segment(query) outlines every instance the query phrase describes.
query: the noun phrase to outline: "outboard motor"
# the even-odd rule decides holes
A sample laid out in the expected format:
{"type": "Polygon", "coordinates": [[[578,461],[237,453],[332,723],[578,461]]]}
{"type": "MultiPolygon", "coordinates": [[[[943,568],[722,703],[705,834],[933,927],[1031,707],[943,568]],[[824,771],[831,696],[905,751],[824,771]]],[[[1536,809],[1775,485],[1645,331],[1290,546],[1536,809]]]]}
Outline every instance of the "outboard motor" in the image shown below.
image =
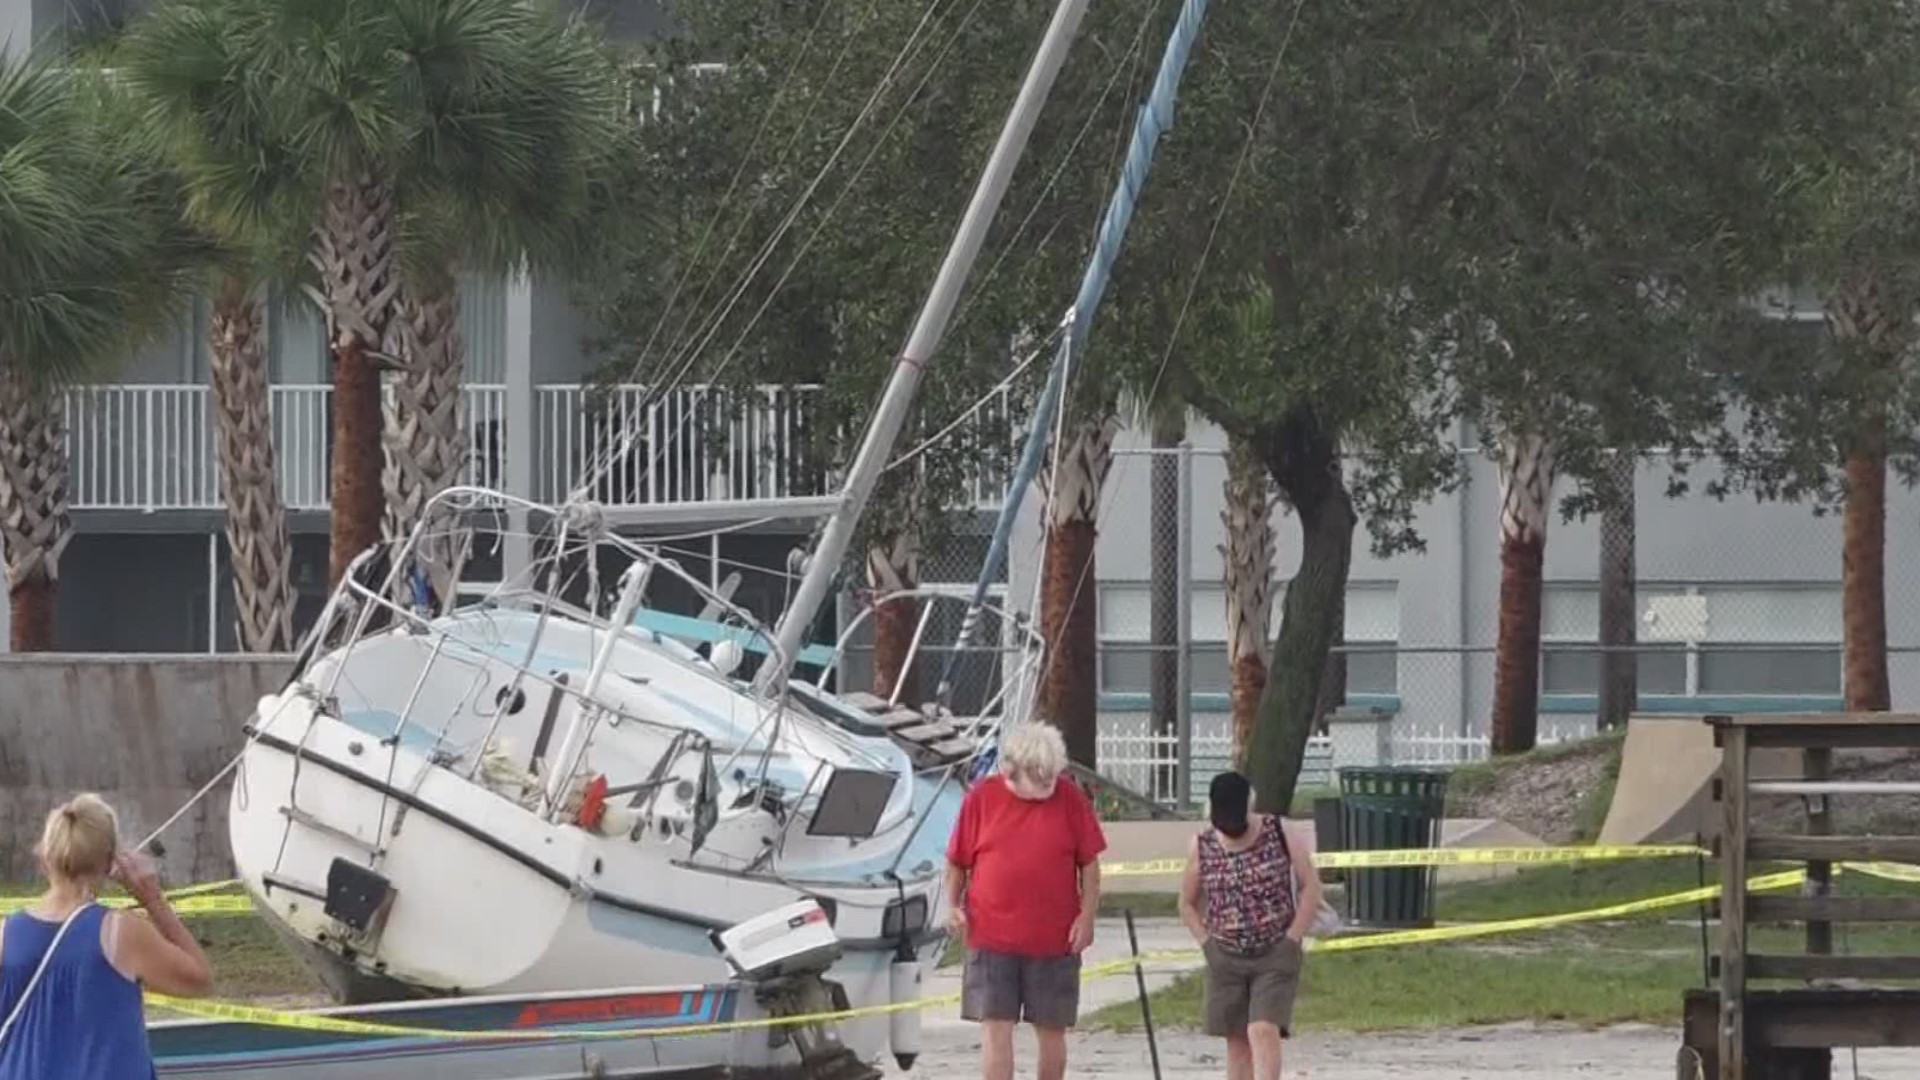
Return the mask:
{"type": "MultiPolygon", "coordinates": [[[[757,1001],[771,1017],[796,1017],[848,1010],[851,1006],[843,986],[823,977],[843,953],[826,911],[815,901],[802,900],[721,931],[711,931],[710,939],[739,977],[751,985],[757,1001]]],[[[816,1021],[775,1027],[769,1030],[769,1046],[777,1047],[791,1041],[799,1052],[804,1070],[811,1080],[881,1080],[882,1075],[847,1048],[832,1025],[816,1021]]]]}

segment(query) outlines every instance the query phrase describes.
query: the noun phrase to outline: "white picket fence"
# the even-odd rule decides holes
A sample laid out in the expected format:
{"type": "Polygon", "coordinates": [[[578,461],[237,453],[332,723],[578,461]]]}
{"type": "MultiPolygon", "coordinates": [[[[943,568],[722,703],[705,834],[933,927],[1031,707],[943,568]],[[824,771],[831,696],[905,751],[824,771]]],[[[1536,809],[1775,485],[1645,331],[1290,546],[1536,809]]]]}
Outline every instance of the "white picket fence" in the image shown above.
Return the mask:
{"type": "MultiPolygon", "coordinates": [[[[1488,760],[1491,741],[1486,734],[1409,727],[1394,730],[1387,741],[1388,761],[1343,761],[1333,737],[1323,735],[1310,738],[1298,785],[1303,788],[1333,786],[1339,767],[1363,764],[1450,767],[1488,760]]],[[[1173,802],[1174,774],[1179,752],[1178,736],[1152,732],[1140,717],[1107,718],[1097,738],[1098,769],[1104,776],[1161,802],[1173,802]]],[[[1218,725],[1198,726],[1192,736],[1189,801],[1204,801],[1207,784],[1215,774],[1230,767],[1231,737],[1218,725]]],[[[1564,727],[1544,724],[1538,739],[1540,745],[1551,745],[1593,734],[1577,725],[1564,727]]]]}
{"type": "MultiPolygon", "coordinates": [[[[1118,730],[1102,729],[1097,740],[1098,769],[1105,777],[1161,802],[1173,802],[1173,775],[1178,761],[1179,737],[1129,727],[1118,730]]],[[[1212,776],[1231,767],[1231,738],[1228,734],[1196,731],[1192,738],[1192,754],[1189,781],[1189,801],[1203,801],[1212,776]]],[[[1324,735],[1310,739],[1299,783],[1303,786],[1325,786],[1333,783],[1333,742],[1324,735]]]]}

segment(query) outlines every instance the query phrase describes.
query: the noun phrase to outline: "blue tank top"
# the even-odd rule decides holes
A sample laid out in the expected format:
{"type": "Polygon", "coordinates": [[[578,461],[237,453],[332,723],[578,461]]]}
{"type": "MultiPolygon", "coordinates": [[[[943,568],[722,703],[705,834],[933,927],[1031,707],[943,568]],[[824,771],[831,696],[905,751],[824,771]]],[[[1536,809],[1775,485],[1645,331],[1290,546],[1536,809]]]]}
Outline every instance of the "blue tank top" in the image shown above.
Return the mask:
{"type": "MultiPolygon", "coordinates": [[[[0,1046],[0,1080],[154,1080],[155,1070],[146,1034],[141,989],[111,965],[101,943],[106,909],[93,903],[75,917],[20,1015],[0,1046]]],[[[0,1023],[11,1014],[59,929],[59,925],[22,912],[6,918],[0,941],[0,1023]]]]}

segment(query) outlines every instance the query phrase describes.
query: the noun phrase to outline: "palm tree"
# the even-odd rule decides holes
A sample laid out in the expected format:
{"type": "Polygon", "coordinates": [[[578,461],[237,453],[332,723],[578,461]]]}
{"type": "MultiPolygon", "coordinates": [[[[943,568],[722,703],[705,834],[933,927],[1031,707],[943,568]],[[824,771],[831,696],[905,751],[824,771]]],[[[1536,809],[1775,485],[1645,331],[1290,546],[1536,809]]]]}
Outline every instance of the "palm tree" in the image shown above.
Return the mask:
{"type": "Polygon", "coordinates": [[[278,477],[270,407],[267,347],[260,302],[245,276],[225,274],[216,287],[209,320],[209,367],[221,490],[226,506],[226,536],[231,557],[239,643],[248,652],[268,653],[290,650],[293,644],[294,590],[291,573],[291,548],[286,511],[278,477]]]}
{"type": "Polygon", "coordinates": [[[1225,542],[1221,548],[1226,609],[1227,651],[1231,682],[1232,752],[1236,768],[1244,767],[1273,649],[1269,638],[1277,541],[1272,519],[1274,500],[1273,483],[1264,463],[1251,446],[1237,439],[1230,442],[1222,519],[1225,542]]]}
{"type": "MultiPolygon", "coordinates": [[[[1887,418],[1883,409],[1862,414],[1846,451],[1842,583],[1845,705],[1848,711],[1888,711],[1890,707],[1885,588],[1885,542],[1887,462],[1887,418]]],[[[1843,281],[1829,297],[1825,308],[1832,338],[1893,370],[1903,359],[1899,354],[1904,336],[1874,274],[1859,271],[1843,281]]]]}
{"type": "Polygon", "coordinates": [[[1494,754],[1511,754],[1531,749],[1536,742],[1539,704],[1540,650],[1545,542],[1555,475],[1553,444],[1548,437],[1518,430],[1501,440],[1500,474],[1502,489],[1500,528],[1502,564],[1491,741],[1494,754]]]}
{"type": "Polygon", "coordinates": [[[167,77],[175,63],[205,63],[202,58],[174,54],[172,41],[156,42],[151,23],[116,44],[110,59],[138,110],[132,119],[156,139],[182,180],[188,215],[222,243],[223,252],[209,275],[209,379],[220,487],[227,510],[225,532],[232,563],[237,636],[242,649],[262,653],[288,650],[293,644],[294,591],[291,574],[291,545],[273,438],[267,344],[260,294],[268,282],[298,275],[310,215],[280,207],[235,207],[228,202],[228,164],[203,150],[202,126],[225,125],[222,141],[253,146],[252,170],[278,174],[282,184],[299,168],[296,148],[264,125],[267,83],[257,80],[232,84],[225,97],[202,108],[196,123],[184,123],[171,110],[167,77]]]}
{"type": "Polygon", "coordinates": [[[1069,423],[1057,455],[1040,474],[1046,490],[1047,519],[1041,604],[1041,630],[1047,651],[1038,699],[1039,716],[1061,728],[1071,759],[1085,766],[1095,767],[1097,738],[1097,625],[1095,616],[1098,585],[1095,562],[1101,492],[1112,461],[1112,443],[1118,426],[1110,411],[1094,419],[1069,423]]]}
{"type": "Polygon", "coordinates": [[[176,212],[178,192],[149,149],[123,125],[113,123],[112,89],[85,71],[57,70],[38,60],[0,60],[0,244],[0,530],[11,602],[11,643],[16,652],[53,649],[61,554],[70,538],[69,477],[60,389],[129,355],[149,334],[165,325],[202,248],[176,212]]]}
{"type": "Polygon", "coordinates": [[[911,664],[914,634],[923,608],[917,597],[884,598],[919,586],[919,538],[917,530],[909,524],[887,535],[876,534],[868,544],[865,563],[868,586],[875,605],[872,619],[874,644],[872,694],[885,700],[901,700],[911,705],[918,704],[918,664],[911,664]]]}
{"type": "MultiPolygon", "coordinates": [[[[404,364],[396,376],[385,421],[387,526],[390,535],[402,535],[418,523],[424,507],[465,471],[470,443],[461,411],[466,344],[459,332],[459,277],[469,269],[492,273],[572,271],[589,264],[614,193],[608,190],[625,164],[621,153],[634,145],[634,129],[624,126],[626,83],[604,45],[581,25],[531,16],[520,6],[510,27],[512,64],[495,58],[466,108],[493,127],[484,142],[414,166],[421,180],[441,192],[434,205],[408,206],[411,242],[404,266],[399,322],[404,364]],[[476,161],[460,156],[467,148],[483,153],[476,161]]],[[[453,521],[431,531],[423,557],[439,595],[450,598],[462,555],[453,521]]]]}
{"type": "Polygon", "coordinates": [[[539,257],[585,233],[555,231],[529,243],[525,222],[547,222],[594,178],[570,171],[582,158],[570,149],[582,130],[609,131],[618,114],[619,94],[602,56],[582,50],[589,40],[542,6],[506,0],[176,0],[135,30],[134,57],[157,120],[181,132],[198,179],[197,200],[216,219],[259,228],[292,219],[305,222],[312,238],[306,253],[318,281],[308,288],[327,315],[333,364],[332,577],[336,582],[353,556],[380,540],[390,504],[383,494],[384,446],[404,461],[425,453],[418,473],[403,468],[389,476],[400,488],[392,513],[401,520],[465,464],[458,414],[457,268],[469,257],[489,267],[511,255],[539,257]],[[427,359],[398,380],[392,433],[383,431],[381,373],[412,355],[427,359]],[[290,148],[289,159],[261,165],[261,145],[290,148]]]}

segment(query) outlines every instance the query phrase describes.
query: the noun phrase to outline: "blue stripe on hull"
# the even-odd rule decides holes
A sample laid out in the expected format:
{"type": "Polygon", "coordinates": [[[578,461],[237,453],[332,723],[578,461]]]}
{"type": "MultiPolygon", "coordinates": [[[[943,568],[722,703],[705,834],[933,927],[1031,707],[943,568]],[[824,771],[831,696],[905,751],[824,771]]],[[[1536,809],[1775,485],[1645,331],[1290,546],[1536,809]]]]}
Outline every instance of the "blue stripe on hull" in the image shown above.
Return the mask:
{"type": "MultiPolygon", "coordinates": [[[[149,1029],[159,1073],[213,1073],[298,1065],[335,1064],[449,1054],[510,1047],[571,1047],[616,1041],[596,1037],[556,1038],[536,1041],[519,1039],[453,1039],[337,1033],[219,1021],[204,1023],[164,1024],[149,1029]]],[[[376,1023],[466,1031],[630,1032],[641,1038],[651,1029],[733,1020],[737,991],[730,987],[711,987],[699,990],[623,992],[589,996],[481,1002],[392,1010],[324,1014],[376,1023]]]]}

